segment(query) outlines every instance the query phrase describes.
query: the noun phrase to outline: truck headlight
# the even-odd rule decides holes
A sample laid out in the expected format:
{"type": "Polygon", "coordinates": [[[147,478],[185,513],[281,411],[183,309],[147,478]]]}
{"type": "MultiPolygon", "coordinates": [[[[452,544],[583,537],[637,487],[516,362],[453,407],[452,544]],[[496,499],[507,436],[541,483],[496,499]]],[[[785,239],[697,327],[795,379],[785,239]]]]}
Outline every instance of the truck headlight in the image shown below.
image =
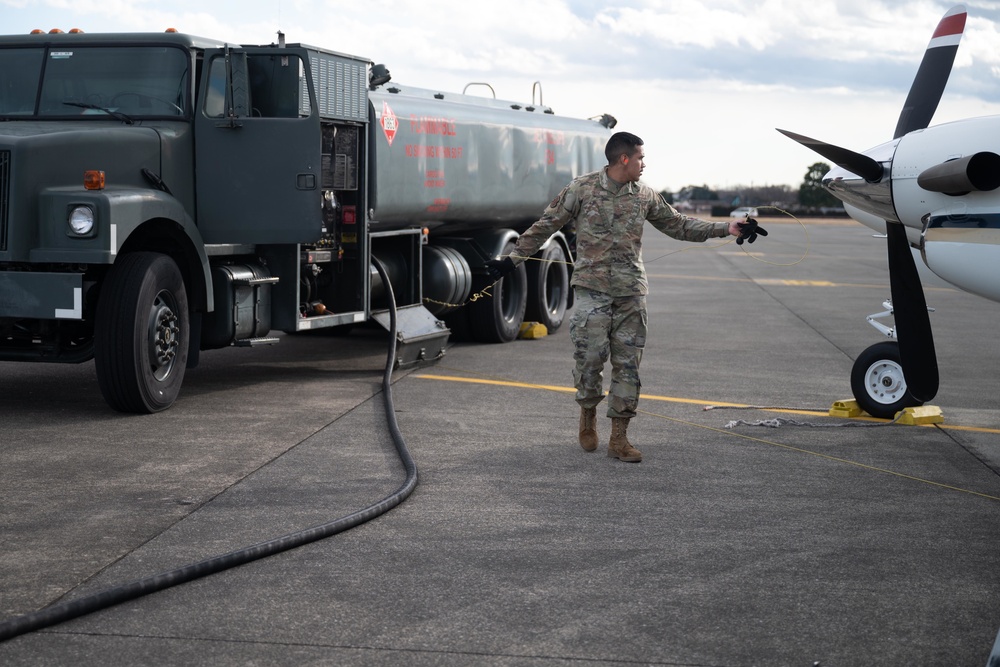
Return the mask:
{"type": "Polygon", "coordinates": [[[79,205],[74,207],[69,211],[68,222],[72,234],[78,236],[86,236],[92,233],[94,228],[95,218],[93,209],[88,206],[79,205]]]}

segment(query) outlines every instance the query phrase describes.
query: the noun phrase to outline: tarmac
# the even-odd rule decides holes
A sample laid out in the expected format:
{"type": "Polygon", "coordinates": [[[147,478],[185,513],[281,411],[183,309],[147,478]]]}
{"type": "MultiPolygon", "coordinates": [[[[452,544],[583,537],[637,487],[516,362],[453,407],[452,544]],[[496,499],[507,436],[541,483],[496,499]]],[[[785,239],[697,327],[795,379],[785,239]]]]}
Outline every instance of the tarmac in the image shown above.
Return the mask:
{"type": "MultiPolygon", "coordinates": [[[[853,221],[809,225],[780,218],[760,221],[771,234],[752,245],[684,244],[647,230],[644,253],[650,280],[649,337],[642,364],[643,398],[628,435],[645,457],[636,465],[579,448],[568,324],[542,338],[499,345],[453,344],[438,363],[394,372],[392,394],[399,426],[418,468],[419,484],[402,505],[351,530],[0,643],[2,665],[255,665],[578,666],[593,665],[748,666],[987,665],[1000,629],[1000,394],[998,384],[1000,305],[951,289],[927,288],[941,377],[941,425],[912,425],[827,416],[833,402],[849,398],[852,360],[883,337],[864,321],[889,297],[884,241],[853,221]],[[798,421],[773,428],[749,424],[774,419],[798,421]]],[[[395,493],[406,477],[387,427],[381,385],[388,335],[373,327],[342,336],[282,336],[278,346],[205,352],[170,410],[146,417],[115,413],[101,400],[92,365],[0,364],[0,621],[339,519],[395,493]]],[[[611,426],[599,408],[599,437],[606,442],[611,426]]]]}

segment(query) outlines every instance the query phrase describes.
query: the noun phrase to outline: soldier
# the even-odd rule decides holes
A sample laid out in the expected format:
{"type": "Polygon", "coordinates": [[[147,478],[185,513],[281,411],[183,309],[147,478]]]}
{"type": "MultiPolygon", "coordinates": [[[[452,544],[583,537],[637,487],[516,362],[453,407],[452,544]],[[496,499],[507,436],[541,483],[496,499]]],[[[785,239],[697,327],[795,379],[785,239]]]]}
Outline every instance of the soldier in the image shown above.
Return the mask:
{"type": "Polygon", "coordinates": [[[641,239],[645,221],[672,238],[697,242],[734,235],[753,242],[758,234],[768,234],[753,220],[714,223],[682,215],[645,184],[638,183],[646,160],[642,139],[632,134],[618,131],[609,140],[604,151],[609,164],[601,170],[575,178],[546,208],[541,218],[522,234],[509,256],[486,262],[491,278],[498,280],[533,255],[554,232],[575,222],[577,251],[572,280],[575,310],[571,319],[570,336],[574,346],[576,399],[580,406],[579,443],[585,451],[594,451],[598,445],[595,408],[603,398],[603,368],[610,355],[612,370],[607,416],[613,420],[607,455],[626,462],[641,462],[642,454],[626,439],[629,420],[635,416],[641,386],[638,371],[645,340],[647,319],[645,297],[649,288],[641,256],[641,239]]]}

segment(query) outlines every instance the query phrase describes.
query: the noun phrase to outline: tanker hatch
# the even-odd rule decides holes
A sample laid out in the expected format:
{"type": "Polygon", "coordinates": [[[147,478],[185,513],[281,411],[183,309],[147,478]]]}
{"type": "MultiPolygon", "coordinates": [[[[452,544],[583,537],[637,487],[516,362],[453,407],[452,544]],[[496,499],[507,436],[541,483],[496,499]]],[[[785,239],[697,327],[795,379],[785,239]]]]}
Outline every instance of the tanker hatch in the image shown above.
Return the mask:
{"type": "Polygon", "coordinates": [[[603,114],[598,121],[600,125],[601,125],[609,129],[615,128],[617,124],[617,119],[609,114],[603,114]]]}

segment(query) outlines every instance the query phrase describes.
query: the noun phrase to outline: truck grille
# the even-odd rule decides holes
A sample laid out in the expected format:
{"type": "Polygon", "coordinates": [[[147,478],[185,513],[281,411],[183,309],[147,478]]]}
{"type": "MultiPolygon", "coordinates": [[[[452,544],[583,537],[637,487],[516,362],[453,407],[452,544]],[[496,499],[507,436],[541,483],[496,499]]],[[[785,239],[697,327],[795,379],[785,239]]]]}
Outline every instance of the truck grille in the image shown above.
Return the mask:
{"type": "Polygon", "coordinates": [[[0,151],[0,251],[6,251],[7,247],[7,237],[9,210],[9,201],[11,162],[10,151],[0,151]]]}

